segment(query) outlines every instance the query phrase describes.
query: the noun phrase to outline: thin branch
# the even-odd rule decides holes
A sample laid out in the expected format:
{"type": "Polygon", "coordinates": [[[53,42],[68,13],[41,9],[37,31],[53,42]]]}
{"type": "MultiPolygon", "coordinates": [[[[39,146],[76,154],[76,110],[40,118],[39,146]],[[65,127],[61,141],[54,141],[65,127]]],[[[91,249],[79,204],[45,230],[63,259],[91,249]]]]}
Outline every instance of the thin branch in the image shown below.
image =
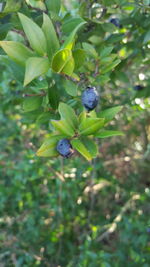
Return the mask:
{"type": "Polygon", "coordinates": [[[131,208],[131,206],[135,201],[140,199],[140,195],[138,194],[134,194],[131,199],[130,198],[122,208],[120,212],[115,218],[113,222],[106,227],[109,227],[105,232],[100,235],[97,239],[98,242],[102,241],[104,239],[108,239],[110,234],[111,234],[116,231],[118,223],[122,220],[124,214],[127,210],[131,208]]]}

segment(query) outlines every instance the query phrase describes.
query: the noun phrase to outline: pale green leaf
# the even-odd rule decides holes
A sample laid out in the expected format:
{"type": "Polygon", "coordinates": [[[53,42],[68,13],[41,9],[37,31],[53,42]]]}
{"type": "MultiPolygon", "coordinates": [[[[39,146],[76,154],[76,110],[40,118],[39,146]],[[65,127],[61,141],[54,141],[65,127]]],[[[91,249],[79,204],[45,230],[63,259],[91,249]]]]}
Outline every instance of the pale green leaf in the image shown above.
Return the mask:
{"type": "Polygon", "coordinates": [[[85,146],[87,150],[88,150],[92,157],[93,158],[95,158],[96,157],[98,152],[98,148],[96,144],[91,138],[87,137],[84,136],[81,140],[82,140],[82,142],[85,146]]]}
{"type": "Polygon", "coordinates": [[[79,133],[82,135],[92,135],[96,132],[101,128],[103,127],[104,123],[104,119],[98,118],[86,118],[79,126],[79,133]]]}
{"type": "Polygon", "coordinates": [[[48,70],[50,66],[49,60],[46,58],[45,58],[32,57],[28,59],[26,63],[26,69],[25,73],[24,86],[25,86],[31,82],[32,80],[41,75],[45,74],[48,70]]]}
{"type": "Polygon", "coordinates": [[[57,37],[55,29],[51,20],[48,15],[47,16],[44,12],[43,15],[43,23],[42,28],[45,35],[45,36],[47,43],[47,48],[49,59],[52,59],[52,57],[59,48],[60,46],[59,41],[57,37]]]}
{"type": "Polygon", "coordinates": [[[0,41],[0,45],[10,58],[17,63],[23,66],[25,66],[26,62],[26,60],[30,57],[34,56],[34,53],[28,48],[21,43],[12,41],[0,41]]]}
{"type": "Polygon", "coordinates": [[[102,131],[98,133],[97,132],[94,136],[98,138],[105,138],[115,136],[124,135],[124,133],[120,131],[113,131],[109,130],[105,130],[103,131],[102,131]]]}
{"type": "Polygon", "coordinates": [[[91,44],[84,42],[83,41],[82,45],[85,51],[90,55],[94,56],[96,59],[98,56],[98,55],[95,49],[91,44]]]}
{"type": "Polygon", "coordinates": [[[60,121],[55,120],[51,120],[51,124],[55,127],[54,128],[60,132],[60,134],[64,134],[66,136],[72,136],[70,137],[74,136],[74,131],[72,127],[70,126],[66,120],[58,120],[60,121]]]}
{"type": "Polygon", "coordinates": [[[47,47],[46,40],[45,36],[41,28],[34,22],[29,18],[23,14],[19,13],[18,12],[19,17],[25,33],[33,50],[34,50],[40,55],[46,55],[47,51],[47,47]]]}
{"type": "Polygon", "coordinates": [[[58,109],[61,116],[61,119],[65,119],[69,126],[70,124],[74,130],[75,129],[76,129],[78,125],[78,120],[76,115],[73,109],[68,105],[64,103],[60,103],[59,106],[59,108],[58,109]]]}
{"type": "Polygon", "coordinates": [[[67,93],[72,96],[77,96],[78,85],[75,83],[71,81],[66,79],[64,82],[64,87],[67,93]]]}
{"type": "Polygon", "coordinates": [[[57,142],[63,137],[59,136],[58,136],[54,135],[56,136],[51,136],[45,140],[45,141],[39,149],[36,154],[37,156],[46,157],[54,157],[58,155],[59,155],[59,154],[56,149],[57,145],[57,142]]]}
{"type": "Polygon", "coordinates": [[[84,157],[89,161],[92,160],[92,156],[91,155],[87,149],[82,142],[78,139],[74,139],[70,141],[72,142],[71,143],[74,149],[75,149],[84,157]]]}
{"type": "Polygon", "coordinates": [[[103,118],[105,119],[105,123],[109,122],[110,121],[115,117],[117,113],[121,111],[123,107],[121,106],[115,106],[117,107],[109,108],[107,109],[98,113],[98,117],[103,118]]]}

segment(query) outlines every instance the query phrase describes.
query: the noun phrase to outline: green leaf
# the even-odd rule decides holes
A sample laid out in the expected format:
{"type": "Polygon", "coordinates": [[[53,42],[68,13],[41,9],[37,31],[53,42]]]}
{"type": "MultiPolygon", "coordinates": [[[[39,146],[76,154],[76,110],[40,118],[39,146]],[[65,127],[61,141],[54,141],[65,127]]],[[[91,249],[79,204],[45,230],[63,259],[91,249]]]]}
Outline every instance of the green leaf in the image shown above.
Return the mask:
{"type": "Polygon", "coordinates": [[[0,45],[10,58],[16,62],[17,63],[23,66],[25,65],[26,61],[28,58],[33,56],[34,55],[33,52],[21,43],[12,41],[0,41],[0,45]]]}
{"type": "Polygon", "coordinates": [[[84,42],[83,41],[82,45],[85,51],[90,55],[94,56],[96,59],[98,56],[98,55],[95,49],[91,44],[84,42]]]}
{"type": "Polygon", "coordinates": [[[72,52],[68,49],[63,49],[59,51],[54,55],[52,62],[52,67],[53,71],[57,72],[58,73],[63,73],[69,75],[71,75],[73,73],[74,67],[74,60],[72,56],[72,52]]]}
{"type": "Polygon", "coordinates": [[[75,70],[77,70],[81,67],[82,67],[86,58],[86,52],[82,49],[77,49],[73,51],[73,56],[75,63],[75,70]]]}
{"type": "Polygon", "coordinates": [[[24,101],[23,102],[23,108],[25,112],[27,112],[35,110],[40,108],[42,104],[43,100],[43,97],[39,96],[33,96],[31,97],[26,97],[24,101]]]}
{"type": "Polygon", "coordinates": [[[147,31],[144,37],[143,44],[145,44],[150,41],[150,30],[148,31],[147,31]]]}
{"type": "Polygon", "coordinates": [[[112,46],[106,46],[108,47],[103,47],[101,50],[100,54],[100,58],[103,58],[108,56],[112,51],[114,47],[112,46]]]}
{"type": "Polygon", "coordinates": [[[92,158],[95,158],[96,157],[98,152],[98,148],[96,144],[93,140],[88,137],[83,136],[85,137],[81,139],[83,144],[84,144],[86,148],[89,152],[91,154],[92,158]]]}
{"type": "Polygon", "coordinates": [[[4,8],[3,12],[5,13],[9,13],[16,12],[20,9],[21,5],[21,2],[20,1],[12,0],[7,0],[9,1],[4,1],[2,2],[6,2],[5,8],[4,8]]]}
{"type": "Polygon", "coordinates": [[[98,113],[98,117],[103,118],[105,119],[105,123],[109,122],[110,121],[114,118],[117,113],[121,111],[123,107],[121,106],[115,106],[117,107],[109,108],[107,109],[98,113]]]}
{"type": "Polygon", "coordinates": [[[105,130],[100,132],[95,134],[94,136],[98,138],[105,138],[113,136],[124,135],[124,133],[120,131],[113,131],[109,130],[105,130]]]}
{"type": "Polygon", "coordinates": [[[52,59],[52,57],[59,48],[60,47],[58,39],[56,33],[55,29],[51,20],[48,15],[47,16],[44,12],[43,15],[43,23],[42,28],[45,35],[45,36],[47,43],[47,48],[49,59],[52,59]]]}
{"type": "Polygon", "coordinates": [[[0,25],[0,40],[6,39],[5,38],[7,34],[11,29],[13,26],[11,23],[7,23],[0,25]]]}
{"type": "Polygon", "coordinates": [[[61,120],[57,121],[55,120],[51,120],[51,124],[53,125],[55,129],[59,131],[60,133],[65,135],[66,136],[72,136],[70,137],[74,136],[74,131],[72,127],[70,126],[66,120],[61,120]]]}
{"type": "Polygon", "coordinates": [[[120,59],[117,59],[111,63],[110,61],[110,64],[101,68],[101,73],[104,74],[110,71],[111,70],[112,70],[122,61],[120,59]]]}
{"type": "Polygon", "coordinates": [[[99,129],[103,127],[104,123],[104,119],[94,118],[86,118],[79,126],[79,133],[82,135],[92,135],[99,130],[99,129]]]}
{"type": "Polygon", "coordinates": [[[73,139],[75,140],[71,140],[71,143],[74,149],[75,149],[84,157],[89,161],[92,160],[92,156],[91,155],[87,149],[82,142],[83,141],[81,141],[78,139],[73,139]]]}
{"type": "Polygon", "coordinates": [[[75,41],[75,37],[77,33],[78,30],[85,24],[86,24],[86,21],[84,21],[82,22],[76,26],[76,27],[71,33],[64,43],[62,47],[62,48],[66,48],[71,50],[73,47],[75,41]]]}
{"type": "Polygon", "coordinates": [[[40,55],[46,55],[47,51],[47,46],[45,37],[43,32],[41,28],[34,22],[31,19],[24,15],[20,13],[18,13],[19,17],[23,27],[25,33],[33,50],[34,50],[40,55]]]}
{"type": "Polygon", "coordinates": [[[87,114],[85,110],[81,112],[79,116],[79,123],[82,124],[83,124],[84,120],[85,122],[86,116],[87,114]]]}
{"type": "Polygon", "coordinates": [[[64,103],[60,103],[59,106],[59,108],[58,109],[61,116],[61,119],[65,119],[69,126],[70,124],[72,128],[75,129],[78,127],[78,120],[76,115],[73,109],[68,105],[64,103]]]}
{"type": "Polygon", "coordinates": [[[78,85],[71,81],[66,79],[64,82],[64,87],[67,93],[72,96],[77,96],[77,93],[78,85]]]}
{"type": "Polygon", "coordinates": [[[58,85],[54,84],[48,87],[48,95],[49,103],[53,109],[57,109],[58,108],[59,100],[59,96],[57,86],[58,85]]]}
{"type": "Polygon", "coordinates": [[[50,11],[57,14],[59,13],[61,5],[61,1],[59,0],[46,0],[46,4],[49,10],[50,11]]]}
{"type": "Polygon", "coordinates": [[[39,149],[36,154],[37,156],[46,157],[54,157],[58,155],[59,155],[59,154],[56,149],[57,143],[62,137],[59,134],[58,136],[54,135],[56,136],[51,136],[45,140],[45,141],[39,149]]]}
{"type": "Polygon", "coordinates": [[[40,124],[44,124],[50,121],[50,119],[52,119],[54,115],[55,114],[51,114],[48,110],[47,112],[42,112],[42,114],[40,114],[37,118],[36,122],[40,124]]]}
{"type": "Polygon", "coordinates": [[[41,75],[47,72],[50,67],[50,64],[47,58],[40,58],[36,57],[32,57],[28,59],[26,63],[26,69],[25,73],[24,86],[25,86],[31,82],[32,80],[41,75]]]}
{"type": "Polygon", "coordinates": [[[71,33],[80,23],[85,22],[81,17],[72,17],[74,18],[70,17],[72,18],[69,17],[66,21],[66,18],[64,22],[62,25],[62,31],[67,35],[71,33]]]}
{"type": "Polygon", "coordinates": [[[116,31],[117,28],[114,24],[110,23],[103,23],[102,25],[101,23],[102,29],[106,32],[114,33],[112,32],[116,31]]]}

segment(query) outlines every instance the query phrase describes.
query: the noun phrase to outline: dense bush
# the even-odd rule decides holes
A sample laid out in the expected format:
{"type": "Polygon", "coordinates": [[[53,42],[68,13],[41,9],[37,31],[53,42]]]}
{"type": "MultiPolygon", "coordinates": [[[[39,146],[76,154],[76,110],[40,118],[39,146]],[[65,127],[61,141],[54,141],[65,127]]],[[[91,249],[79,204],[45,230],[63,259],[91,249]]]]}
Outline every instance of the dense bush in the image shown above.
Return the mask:
{"type": "Polygon", "coordinates": [[[1,100],[0,111],[0,215],[0,266],[18,266],[104,267],[137,266],[148,267],[150,263],[150,182],[149,178],[150,150],[149,140],[150,134],[149,122],[150,92],[149,56],[150,42],[150,5],[149,0],[137,1],[112,0],[92,1],[27,0],[25,1],[9,0],[0,3],[0,94],[1,100]],[[95,87],[99,97],[93,98],[92,108],[87,108],[85,96],[88,86],[95,87]],[[58,142],[63,139],[68,140],[71,147],[65,151],[65,157],[59,156],[58,142]]]}

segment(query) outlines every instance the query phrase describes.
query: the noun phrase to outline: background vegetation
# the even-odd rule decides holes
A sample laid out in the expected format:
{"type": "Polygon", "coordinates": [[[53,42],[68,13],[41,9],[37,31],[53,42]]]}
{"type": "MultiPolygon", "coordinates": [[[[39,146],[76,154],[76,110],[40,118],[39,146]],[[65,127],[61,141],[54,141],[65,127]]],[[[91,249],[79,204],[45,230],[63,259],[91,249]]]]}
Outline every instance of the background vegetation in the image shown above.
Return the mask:
{"type": "Polygon", "coordinates": [[[77,75],[81,78],[79,84],[58,74],[54,74],[57,87],[57,94],[47,103],[42,94],[48,91],[46,81],[38,78],[27,86],[23,88],[23,80],[24,70],[8,57],[2,48],[0,48],[0,152],[0,266],[15,267],[23,266],[78,267],[116,267],[131,266],[148,267],[150,263],[150,181],[149,177],[150,151],[149,139],[150,135],[149,121],[150,93],[150,75],[149,71],[150,53],[150,0],[136,1],[115,0],[79,1],[61,1],[61,10],[58,9],[59,1],[37,1],[31,0],[21,1],[9,0],[0,3],[0,40],[18,41],[28,46],[28,42],[21,27],[17,12],[22,13],[31,18],[41,27],[43,11],[50,15],[61,41],[64,41],[83,18],[87,22],[79,31],[77,39],[77,48],[83,48],[86,52],[85,64],[77,70],[77,75]],[[108,129],[123,131],[125,135],[103,139],[95,139],[98,146],[98,156],[89,162],[77,153],[71,159],[55,158],[40,158],[36,156],[36,151],[41,145],[45,137],[52,129],[50,122],[51,118],[58,118],[57,109],[59,100],[66,102],[78,111],[83,111],[80,99],[81,92],[90,84],[97,87],[100,95],[100,103],[97,109],[98,113],[108,108],[122,105],[123,108],[110,123],[108,129]],[[43,98],[42,104],[32,110],[33,102],[28,110],[24,110],[24,100],[38,94],[39,99],[43,98]],[[110,22],[110,18],[119,18],[119,23],[118,27],[110,22]],[[136,90],[135,85],[142,85],[142,90],[136,90]]]}

